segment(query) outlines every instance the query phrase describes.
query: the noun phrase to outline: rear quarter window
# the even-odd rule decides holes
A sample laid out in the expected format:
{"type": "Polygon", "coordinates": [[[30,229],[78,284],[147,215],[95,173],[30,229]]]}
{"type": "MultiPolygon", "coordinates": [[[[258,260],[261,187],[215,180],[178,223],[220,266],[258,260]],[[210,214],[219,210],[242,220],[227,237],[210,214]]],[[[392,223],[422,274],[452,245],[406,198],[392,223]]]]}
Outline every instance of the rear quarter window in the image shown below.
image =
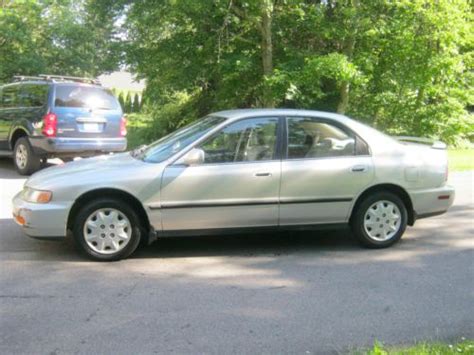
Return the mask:
{"type": "Polygon", "coordinates": [[[108,90],[103,88],[78,85],[58,85],[55,89],[55,96],[54,105],[58,107],[85,108],[92,109],[115,110],[120,108],[120,105],[114,95],[108,90]]]}
{"type": "Polygon", "coordinates": [[[49,86],[44,84],[25,84],[20,87],[18,99],[19,101],[19,105],[23,107],[40,107],[45,105],[47,101],[48,92],[49,86]]]}
{"type": "Polygon", "coordinates": [[[3,87],[2,92],[0,104],[1,109],[2,108],[13,108],[17,106],[18,102],[18,85],[10,85],[12,86],[7,86],[3,87]]]}

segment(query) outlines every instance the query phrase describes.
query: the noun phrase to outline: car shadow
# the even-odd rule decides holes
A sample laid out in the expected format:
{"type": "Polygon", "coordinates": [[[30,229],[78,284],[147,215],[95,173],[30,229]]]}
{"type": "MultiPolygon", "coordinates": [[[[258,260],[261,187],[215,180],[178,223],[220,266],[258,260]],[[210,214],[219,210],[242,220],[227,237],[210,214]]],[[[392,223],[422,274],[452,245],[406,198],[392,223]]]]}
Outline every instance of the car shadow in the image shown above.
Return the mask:
{"type": "Polygon", "coordinates": [[[150,245],[140,247],[131,257],[132,259],[151,258],[166,258],[228,256],[259,256],[264,255],[281,256],[303,251],[309,253],[331,251],[353,251],[360,248],[348,228],[335,230],[278,232],[254,233],[212,236],[163,237],[157,240],[150,245]]]}
{"type": "MultiPolygon", "coordinates": [[[[140,246],[129,259],[162,259],[204,257],[225,256],[233,257],[238,256],[252,257],[257,256],[283,256],[295,253],[321,253],[338,251],[338,252],[363,250],[354,239],[349,229],[336,230],[275,232],[254,233],[211,236],[163,237],[146,246],[140,246]]],[[[22,253],[21,259],[77,262],[90,260],[82,256],[76,249],[71,234],[67,238],[44,240],[36,239],[26,236],[11,218],[0,219],[0,230],[2,230],[2,238],[0,242],[0,250],[2,254],[2,259],[15,259],[22,253]]]]}

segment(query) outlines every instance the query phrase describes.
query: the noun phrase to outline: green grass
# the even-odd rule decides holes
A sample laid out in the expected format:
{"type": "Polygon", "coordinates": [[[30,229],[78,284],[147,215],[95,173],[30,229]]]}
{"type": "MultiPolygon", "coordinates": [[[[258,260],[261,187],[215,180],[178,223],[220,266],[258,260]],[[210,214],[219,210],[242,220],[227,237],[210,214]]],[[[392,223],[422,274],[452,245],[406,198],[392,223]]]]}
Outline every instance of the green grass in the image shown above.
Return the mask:
{"type": "Polygon", "coordinates": [[[464,340],[458,343],[449,344],[443,343],[420,343],[410,347],[400,348],[402,347],[385,347],[377,341],[371,350],[370,350],[361,354],[374,355],[438,355],[461,354],[474,354],[474,340],[464,340]]]}
{"type": "Polygon", "coordinates": [[[474,170],[474,149],[450,149],[448,151],[449,167],[450,171],[474,170]]]}

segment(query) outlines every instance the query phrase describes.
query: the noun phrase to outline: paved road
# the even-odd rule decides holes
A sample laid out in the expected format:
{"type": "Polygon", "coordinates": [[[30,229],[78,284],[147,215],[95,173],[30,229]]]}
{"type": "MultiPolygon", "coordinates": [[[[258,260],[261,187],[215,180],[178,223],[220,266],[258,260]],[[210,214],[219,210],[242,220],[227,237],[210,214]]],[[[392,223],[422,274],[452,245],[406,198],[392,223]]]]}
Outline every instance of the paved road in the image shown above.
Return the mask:
{"type": "Polygon", "coordinates": [[[423,340],[453,340],[461,337],[474,338],[474,232],[473,173],[451,174],[451,183],[456,186],[458,195],[455,206],[444,216],[419,221],[414,229],[410,227],[401,243],[390,249],[376,251],[361,249],[348,237],[348,232],[295,233],[274,235],[172,239],[163,239],[128,260],[114,263],[95,263],[79,259],[70,242],[41,242],[24,237],[10,218],[9,199],[24,183],[12,170],[10,162],[0,160],[0,353],[41,353],[46,354],[81,353],[111,353],[115,354],[156,353],[313,353],[336,352],[372,344],[375,338],[391,345],[423,340]]]}

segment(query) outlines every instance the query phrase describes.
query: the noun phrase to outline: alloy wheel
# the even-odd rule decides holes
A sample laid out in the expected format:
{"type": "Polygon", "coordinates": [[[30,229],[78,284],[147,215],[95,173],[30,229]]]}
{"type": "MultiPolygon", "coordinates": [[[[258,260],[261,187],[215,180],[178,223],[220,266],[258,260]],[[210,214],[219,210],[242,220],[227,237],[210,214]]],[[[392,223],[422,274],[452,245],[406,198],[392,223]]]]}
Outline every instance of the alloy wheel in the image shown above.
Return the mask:
{"type": "Polygon", "coordinates": [[[16,150],[15,154],[15,158],[17,166],[21,169],[23,169],[26,167],[28,158],[28,153],[27,149],[23,144],[19,144],[16,150]]]}

